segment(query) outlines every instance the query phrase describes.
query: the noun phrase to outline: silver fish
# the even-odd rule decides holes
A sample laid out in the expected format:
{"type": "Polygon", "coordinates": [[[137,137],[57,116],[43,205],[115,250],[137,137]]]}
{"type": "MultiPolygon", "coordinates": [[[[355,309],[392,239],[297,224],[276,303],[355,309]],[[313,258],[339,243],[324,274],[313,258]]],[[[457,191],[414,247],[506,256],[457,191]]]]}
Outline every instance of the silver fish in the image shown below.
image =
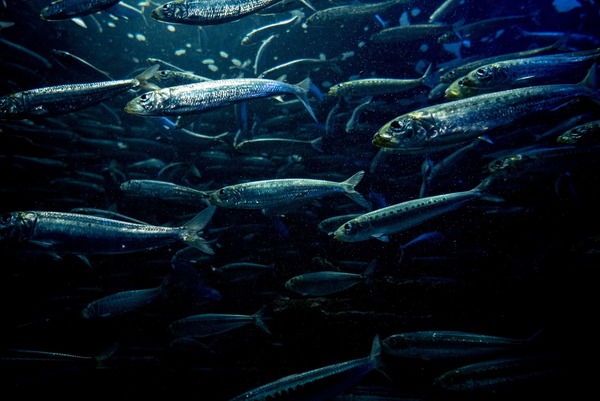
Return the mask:
{"type": "Polygon", "coordinates": [[[364,171],[359,171],[345,181],[338,182],[316,179],[278,179],[247,182],[224,187],[211,193],[210,200],[213,205],[229,208],[275,210],[289,208],[315,200],[329,195],[344,194],[360,205],[366,208],[370,207],[368,202],[355,188],[364,176],[364,171]]]}
{"type": "Polygon", "coordinates": [[[37,246],[43,251],[56,254],[68,253],[78,255],[107,254],[118,254],[136,252],[160,247],[179,242],[192,246],[208,254],[215,253],[205,239],[199,235],[210,220],[215,210],[215,206],[209,206],[181,227],[167,227],[133,223],[101,217],[73,213],[42,211],[23,211],[6,213],[0,217],[0,242],[17,245],[26,244],[37,246]]]}
{"type": "Polygon", "coordinates": [[[299,98],[315,121],[317,120],[308,99],[308,92],[310,85],[309,77],[296,85],[268,79],[244,78],[233,78],[208,81],[185,85],[180,85],[159,89],[144,93],[127,103],[125,111],[133,115],[146,116],[177,116],[191,114],[195,114],[254,99],[280,96],[286,94],[290,94],[299,98]]]}
{"type": "Polygon", "coordinates": [[[555,84],[531,86],[483,94],[423,108],[399,116],[391,120],[381,127],[373,137],[372,142],[377,147],[390,149],[397,152],[422,153],[451,148],[486,134],[490,134],[503,128],[511,127],[535,113],[556,111],[578,99],[587,99],[600,102],[600,95],[593,85],[593,75],[597,73],[594,64],[585,79],[580,84],[555,84]]]}
{"type": "Polygon", "coordinates": [[[240,19],[281,1],[283,0],[204,0],[198,1],[174,0],[157,7],[151,11],[151,17],[159,22],[193,25],[215,25],[240,19]]]}
{"type": "Polygon", "coordinates": [[[159,66],[152,66],[133,79],[129,79],[77,84],[69,84],[32,89],[0,97],[0,119],[21,119],[54,116],[84,109],[100,103],[139,86],[144,87],[147,80],[158,70],[159,66]]]}
{"type": "Polygon", "coordinates": [[[333,234],[334,239],[344,242],[356,242],[377,239],[383,241],[389,241],[389,235],[395,234],[424,223],[436,217],[458,209],[466,203],[479,199],[484,199],[492,201],[502,201],[499,197],[488,194],[487,189],[494,179],[488,178],[471,190],[444,194],[415,199],[395,204],[369,212],[348,221],[340,226],[333,234]]]}

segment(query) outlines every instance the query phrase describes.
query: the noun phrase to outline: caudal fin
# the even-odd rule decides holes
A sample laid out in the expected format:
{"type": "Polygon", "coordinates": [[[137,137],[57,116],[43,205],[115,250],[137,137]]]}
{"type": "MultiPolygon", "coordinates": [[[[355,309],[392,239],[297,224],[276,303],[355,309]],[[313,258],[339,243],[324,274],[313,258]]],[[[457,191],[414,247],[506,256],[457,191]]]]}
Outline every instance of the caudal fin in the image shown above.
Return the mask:
{"type": "Polygon", "coordinates": [[[213,255],[214,251],[207,242],[201,235],[202,231],[211,219],[216,209],[216,206],[212,205],[206,208],[183,226],[184,230],[183,239],[185,243],[208,254],[213,255]]]}
{"type": "Polygon", "coordinates": [[[340,184],[344,187],[345,194],[358,204],[368,209],[371,207],[369,203],[360,193],[355,190],[355,186],[361,181],[364,176],[365,172],[361,170],[340,184]]]}
{"type": "Polygon", "coordinates": [[[310,78],[308,77],[296,85],[300,90],[296,91],[296,95],[303,104],[313,119],[318,123],[317,118],[309,102],[308,98],[308,94],[310,90],[311,82],[310,78]]]}

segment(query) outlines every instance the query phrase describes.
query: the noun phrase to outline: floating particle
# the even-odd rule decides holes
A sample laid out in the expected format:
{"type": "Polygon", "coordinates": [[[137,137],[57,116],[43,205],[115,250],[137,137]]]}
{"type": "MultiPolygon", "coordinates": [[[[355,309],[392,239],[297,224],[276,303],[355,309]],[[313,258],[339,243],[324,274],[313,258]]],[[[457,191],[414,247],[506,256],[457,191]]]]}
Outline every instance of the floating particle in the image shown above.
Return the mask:
{"type": "Polygon", "coordinates": [[[364,47],[366,44],[366,42],[364,41],[360,41],[357,46],[360,48],[364,47]]]}
{"type": "Polygon", "coordinates": [[[112,22],[108,22],[107,25],[112,28],[115,28],[116,26],[116,24],[115,23],[111,21],[112,22]]]}
{"type": "Polygon", "coordinates": [[[185,46],[186,48],[191,49],[192,47],[193,46],[189,43],[186,43],[185,46]]]}
{"type": "Polygon", "coordinates": [[[179,49],[175,51],[175,55],[177,56],[181,56],[185,54],[186,54],[186,50],[184,49],[179,49]]]}
{"type": "Polygon", "coordinates": [[[139,33],[135,35],[135,38],[139,41],[141,42],[146,41],[146,37],[142,34],[139,33]]]}
{"type": "Polygon", "coordinates": [[[233,58],[231,60],[232,64],[236,66],[237,67],[241,67],[242,63],[239,59],[233,58]]]}
{"type": "Polygon", "coordinates": [[[134,37],[135,36],[131,33],[128,33],[127,36],[128,38],[133,39],[134,37]]]}
{"type": "Polygon", "coordinates": [[[203,60],[202,59],[202,64],[206,65],[213,64],[215,63],[214,59],[208,58],[203,60]]]}
{"type": "Polygon", "coordinates": [[[428,47],[429,48],[427,44],[422,44],[419,49],[421,52],[425,52],[428,51],[428,47]]]}
{"type": "Polygon", "coordinates": [[[228,53],[227,53],[224,51],[220,51],[219,53],[222,58],[227,58],[229,57],[228,53]]]}
{"type": "Polygon", "coordinates": [[[169,24],[168,26],[167,24],[167,30],[171,32],[175,32],[176,30],[175,26],[169,24]]]}
{"type": "Polygon", "coordinates": [[[421,11],[419,8],[415,8],[411,10],[411,16],[415,17],[419,15],[420,15],[421,11]]]}
{"type": "Polygon", "coordinates": [[[210,71],[215,72],[219,70],[218,66],[214,64],[208,64],[208,67],[210,71]]]}

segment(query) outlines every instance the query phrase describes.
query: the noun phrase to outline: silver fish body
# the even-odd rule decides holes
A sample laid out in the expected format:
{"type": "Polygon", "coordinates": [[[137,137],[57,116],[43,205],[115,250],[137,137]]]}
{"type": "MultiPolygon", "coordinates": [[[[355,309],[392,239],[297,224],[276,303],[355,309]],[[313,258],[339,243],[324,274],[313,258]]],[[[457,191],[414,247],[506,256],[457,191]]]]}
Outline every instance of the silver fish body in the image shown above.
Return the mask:
{"type": "Polygon", "coordinates": [[[55,116],[81,110],[103,102],[136,87],[146,85],[146,81],[158,70],[158,66],[153,66],[148,69],[138,76],[132,79],[105,81],[91,83],[69,84],[32,89],[7,95],[0,97],[0,119],[20,119],[55,116]]]}
{"type": "Polygon", "coordinates": [[[146,116],[177,116],[189,114],[195,114],[250,100],[291,94],[299,98],[303,103],[313,118],[317,120],[306,96],[311,80],[307,79],[296,85],[286,83],[274,80],[250,78],[233,78],[209,81],[163,88],[144,93],[127,103],[125,111],[133,115],[146,116]]]}
{"type": "Polygon", "coordinates": [[[343,242],[356,242],[376,239],[387,241],[389,236],[419,225],[436,217],[457,209],[469,202],[486,197],[497,202],[501,199],[487,194],[486,189],[491,183],[492,179],[487,179],[471,190],[444,194],[415,199],[395,204],[363,214],[342,224],[333,234],[334,239],[343,242]]]}
{"type": "Polygon", "coordinates": [[[134,223],[101,217],[71,213],[44,211],[26,211],[5,213],[0,219],[0,241],[9,244],[32,244],[49,253],[61,254],[66,253],[79,255],[132,253],[160,247],[180,242],[193,246],[207,253],[214,253],[209,245],[200,235],[214,213],[214,206],[209,206],[186,224],[180,227],[165,227],[134,223]]]}
{"type": "Polygon", "coordinates": [[[402,115],[391,120],[381,127],[371,140],[374,145],[381,148],[388,148],[398,152],[419,153],[441,150],[454,147],[500,128],[510,127],[515,125],[536,113],[556,111],[578,99],[591,99],[598,102],[600,97],[596,90],[585,84],[551,84],[525,87],[483,94],[423,108],[402,115]]]}
{"type": "Polygon", "coordinates": [[[338,194],[345,194],[363,207],[369,207],[367,200],[358,192],[354,188],[364,176],[364,171],[359,171],[351,177],[342,182],[314,179],[279,179],[255,181],[228,186],[215,191],[210,196],[211,204],[223,207],[245,209],[252,209],[275,210],[305,203],[327,196],[338,194]]]}
{"type": "Polygon", "coordinates": [[[283,0],[207,0],[197,1],[178,0],[169,2],[157,7],[151,11],[151,17],[160,22],[194,25],[215,25],[236,20],[256,12],[283,0]]]}

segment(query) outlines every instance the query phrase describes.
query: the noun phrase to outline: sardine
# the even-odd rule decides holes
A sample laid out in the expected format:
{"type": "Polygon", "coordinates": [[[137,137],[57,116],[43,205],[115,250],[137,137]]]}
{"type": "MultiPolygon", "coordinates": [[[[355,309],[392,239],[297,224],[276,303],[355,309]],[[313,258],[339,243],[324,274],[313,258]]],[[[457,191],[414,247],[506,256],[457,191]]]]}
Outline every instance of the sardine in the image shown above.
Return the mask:
{"type": "Polygon", "coordinates": [[[133,79],[129,79],[77,84],[69,84],[32,89],[0,97],[0,119],[21,119],[54,116],[84,109],[108,100],[133,88],[145,86],[147,80],[155,74],[160,66],[152,66],[133,79]]]}
{"type": "Polygon", "coordinates": [[[146,116],[175,116],[195,114],[250,100],[290,94],[299,98],[315,121],[317,120],[308,99],[308,91],[310,87],[310,79],[308,78],[295,85],[274,80],[250,78],[232,78],[201,82],[193,84],[173,86],[144,93],[127,103],[125,111],[133,115],[146,116]]]}
{"type": "Polygon", "coordinates": [[[28,244],[39,247],[41,251],[60,255],[68,253],[78,255],[107,254],[119,254],[143,251],[181,242],[210,254],[215,253],[206,240],[199,235],[209,222],[216,208],[209,206],[181,227],[167,227],[133,223],[100,217],[73,213],[42,211],[23,211],[6,213],[0,217],[0,243],[18,245],[28,244]]]}
{"type": "Polygon", "coordinates": [[[151,11],[151,17],[159,22],[193,25],[215,25],[240,19],[281,1],[283,0],[203,0],[199,1],[178,0],[169,2],[157,7],[151,11]]]}
{"type": "Polygon", "coordinates": [[[247,182],[224,187],[211,193],[210,200],[212,204],[222,207],[242,209],[261,209],[265,211],[283,209],[304,204],[323,197],[338,194],[344,194],[360,205],[366,208],[370,207],[368,202],[355,188],[364,176],[364,171],[359,171],[345,181],[338,182],[316,179],[278,179],[247,182]]]}
{"type": "Polygon", "coordinates": [[[121,0],[61,0],[57,1],[53,1],[46,7],[41,10],[40,16],[43,20],[52,21],[65,20],[88,15],[105,10],[118,4],[121,0]]]}

